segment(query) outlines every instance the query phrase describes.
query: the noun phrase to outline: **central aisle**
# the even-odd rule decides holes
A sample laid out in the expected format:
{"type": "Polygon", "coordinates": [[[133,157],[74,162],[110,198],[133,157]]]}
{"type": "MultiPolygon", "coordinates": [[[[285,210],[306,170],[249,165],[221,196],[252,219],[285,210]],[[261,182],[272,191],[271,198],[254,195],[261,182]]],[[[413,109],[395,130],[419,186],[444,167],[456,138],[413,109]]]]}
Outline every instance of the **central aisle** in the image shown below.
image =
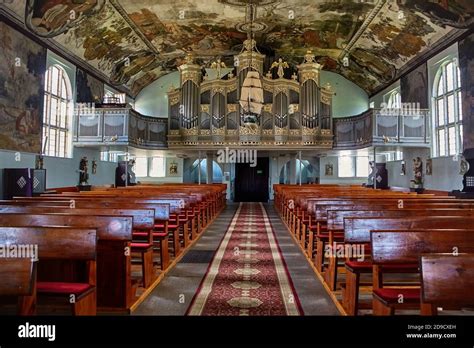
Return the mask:
{"type": "Polygon", "coordinates": [[[204,232],[201,237],[133,313],[133,315],[193,315],[216,316],[320,315],[339,315],[339,312],[300,250],[288,232],[271,205],[258,203],[230,204],[204,232]]]}
{"type": "Polygon", "coordinates": [[[294,290],[284,261],[282,257],[266,212],[261,203],[241,203],[221,243],[197,294],[194,298],[187,314],[192,315],[228,315],[232,316],[283,315],[302,315],[298,298],[294,290]]]}

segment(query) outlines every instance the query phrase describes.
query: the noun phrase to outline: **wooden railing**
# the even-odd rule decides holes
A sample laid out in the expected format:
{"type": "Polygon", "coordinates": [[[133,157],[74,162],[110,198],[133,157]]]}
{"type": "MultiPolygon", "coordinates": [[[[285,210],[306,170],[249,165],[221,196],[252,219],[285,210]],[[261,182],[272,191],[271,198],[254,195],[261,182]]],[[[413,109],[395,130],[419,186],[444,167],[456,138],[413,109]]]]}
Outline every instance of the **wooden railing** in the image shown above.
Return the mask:
{"type": "Polygon", "coordinates": [[[429,137],[430,133],[429,129],[429,110],[425,109],[421,109],[413,112],[402,109],[370,109],[356,116],[333,119],[335,139],[334,146],[337,149],[348,149],[361,148],[376,145],[389,145],[393,144],[402,145],[408,145],[429,146],[429,137]]]}
{"type": "Polygon", "coordinates": [[[95,108],[89,111],[80,113],[76,118],[76,131],[74,140],[75,144],[88,145],[132,145],[136,147],[157,148],[167,148],[168,119],[145,116],[130,108],[120,108],[108,107],[106,108],[95,108]]]}

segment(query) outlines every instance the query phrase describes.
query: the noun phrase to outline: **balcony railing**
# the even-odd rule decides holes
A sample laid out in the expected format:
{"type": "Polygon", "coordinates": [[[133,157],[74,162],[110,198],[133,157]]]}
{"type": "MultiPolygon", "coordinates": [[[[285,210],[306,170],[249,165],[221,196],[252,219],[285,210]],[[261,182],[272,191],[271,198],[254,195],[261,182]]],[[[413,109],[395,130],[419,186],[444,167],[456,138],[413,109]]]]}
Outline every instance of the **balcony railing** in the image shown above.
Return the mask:
{"type": "Polygon", "coordinates": [[[414,111],[401,109],[370,109],[356,116],[333,119],[335,139],[334,146],[337,149],[353,149],[367,147],[374,145],[388,145],[429,146],[430,139],[429,110],[423,109],[414,111]]]}
{"type": "MultiPolygon", "coordinates": [[[[123,145],[147,148],[167,148],[169,144],[174,145],[175,137],[200,137],[209,138],[210,143],[218,141],[224,143],[230,140],[239,143],[239,130],[233,130],[234,134],[222,134],[209,130],[209,135],[197,132],[188,134],[172,134],[168,138],[168,119],[144,116],[129,108],[96,108],[89,112],[82,112],[77,116],[75,143],[82,145],[123,145]]],[[[360,115],[333,119],[335,149],[354,149],[378,145],[429,146],[430,140],[430,118],[429,110],[425,109],[419,110],[415,113],[407,112],[402,109],[383,110],[379,109],[370,109],[360,115]]],[[[298,137],[299,142],[301,137],[314,137],[299,130],[291,130],[287,133],[276,130],[263,130],[259,133],[260,141],[274,144],[275,140],[279,137],[298,137]]],[[[285,142],[289,141],[285,138],[285,142]]]]}
{"type": "Polygon", "coordinates": [[[76,133],[74,140],[76,144],[87,145],[132,145],[136,147],[157,148],[166,148],[167,144],[168,122],[168,118],[159,118],[144,116],[129,108],[96,108],[86,112],[82,112],[77,116],[76,133]]]}

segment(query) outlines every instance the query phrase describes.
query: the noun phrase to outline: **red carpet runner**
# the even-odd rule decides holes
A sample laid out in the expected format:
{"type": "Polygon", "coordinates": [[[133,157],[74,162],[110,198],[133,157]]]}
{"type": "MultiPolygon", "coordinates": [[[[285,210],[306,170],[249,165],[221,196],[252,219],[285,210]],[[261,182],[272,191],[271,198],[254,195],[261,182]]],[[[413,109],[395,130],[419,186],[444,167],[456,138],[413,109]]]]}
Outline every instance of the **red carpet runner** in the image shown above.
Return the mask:
{"type": "Polygon", "coordinates": [[[259,203],[241,203],[223,239],[188,311],[188,315],[256,316],[301,315],[302,311],[276,240],[273,230],[263,205],[259,203]]]}

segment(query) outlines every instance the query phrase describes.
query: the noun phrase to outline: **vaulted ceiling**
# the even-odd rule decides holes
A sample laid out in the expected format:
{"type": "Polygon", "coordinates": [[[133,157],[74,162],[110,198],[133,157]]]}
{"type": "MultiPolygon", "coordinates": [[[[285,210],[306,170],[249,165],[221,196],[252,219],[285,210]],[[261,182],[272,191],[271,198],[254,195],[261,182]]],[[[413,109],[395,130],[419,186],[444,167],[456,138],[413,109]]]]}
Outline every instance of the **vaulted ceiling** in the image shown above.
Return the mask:
{"type": "Polygon", "coordinates": [[[339,73],[371,93],[392,81],[406,64],[425,52],[454,30],[463,30],[474,24],[474,0],[248,0],[41,0],[16,0],[4,5],[24,21],[27,28],[39,36],[51,39],[68,52],[84,60],[98,72],[103,73],[112,85],[124,85],[134,97],[146,86],[161,76],[175,70],[184,60],[185,53],[192,52],[203,66],[220,57],[231,65],[234,55],[240,52],[242,42],[246,37],[246,3],[251,2],[258,6],[253,26],[258,46],[294,65],[301,63],[307,50],[312,49],[324,69],[339,73]]]}

